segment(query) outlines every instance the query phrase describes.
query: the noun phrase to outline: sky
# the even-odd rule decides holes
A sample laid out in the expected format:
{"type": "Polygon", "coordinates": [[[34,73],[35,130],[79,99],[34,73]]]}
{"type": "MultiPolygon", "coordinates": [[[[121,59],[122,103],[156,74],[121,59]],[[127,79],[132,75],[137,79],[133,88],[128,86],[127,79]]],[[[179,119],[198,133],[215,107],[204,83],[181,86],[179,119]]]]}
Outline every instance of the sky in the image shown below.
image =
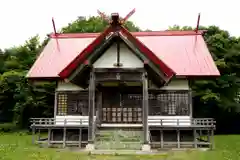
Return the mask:
{"type": "Polygon", "coordinates": [[[138,26],[142,29],[160,30],[164,30],[175,24],[182,26],[196,26],[198,13],[201,13],[200,25],[208,26],[211,25],[216,25],[223,29],[228,30],[232,36],[240,36],[240,12],[239,10],[240,0],[200,0],[129,0],[57,0],[0,0],[0,48],[2,49],[10,47],[17,46],[22,44],[31,37],[38,34],[41,38],[42,41],[47,33],[53,32],[51,18],[54,17],[57,30],[73,21],[79,16],[93,16],[97,15],[97,9],[110,15],[113,12],[118,12],[123,17],[134,8],[136,9],[135,14],[131,16],[129,20],[133,21],[138,26]]]}

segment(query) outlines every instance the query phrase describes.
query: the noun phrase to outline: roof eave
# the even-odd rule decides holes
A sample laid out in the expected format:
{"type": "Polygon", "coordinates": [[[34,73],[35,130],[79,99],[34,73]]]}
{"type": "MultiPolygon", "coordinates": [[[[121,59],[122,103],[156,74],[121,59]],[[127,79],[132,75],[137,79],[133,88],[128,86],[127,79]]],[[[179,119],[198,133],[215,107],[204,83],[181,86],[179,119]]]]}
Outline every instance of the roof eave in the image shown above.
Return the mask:
{"type": "Polygon", "coordinates": [[[135,42],[138,47],[149,56],[150,60],[154,62],[154,63],[159,65],[160,69],[165,73],[166,77],[168,77],[168,79],[170,79],[175,75],[177,74],[167,65],[161,60],[147,47],[139,40],[134,36],[126,29],[122,26],[121,25],[121,30],[123,34],[124,34],[135,42]]]}
{"type": "Polygon", "coordinates": [[[61,80],[61,78],[59,77],[26,77],[28,81],[52,81],[61,80]]]}
{"type": "MultiPolygon", "coordinates": [[[[206,30],[198,30],[197,32],[193,30],[186,31],[178,30],[175,31],[169,30],[165,31],[158,31],[140,32],[129,32],[134,36],[168,36],[184,36],[199,35],[203,35],[208,31],[206,30]]],[[[59,39],[76,38],[95,38],[102,34],[103,33],[60,33],[54,34],[56,33],[52,33],[47,36],[50,38],[55,39],[59,39]]]]}
{"type": "Polygon", "coordinates": [[[82,51],[79,53],[77,57],[58,74],[60,77],[64,79],[68,77],[73,71],[77,66],[79,63],[84,61],[86,56],[94,50],[94,49],[105,37],[107,35],[112,31],[112,27],[110,26],[89,45],[82,51]]]}

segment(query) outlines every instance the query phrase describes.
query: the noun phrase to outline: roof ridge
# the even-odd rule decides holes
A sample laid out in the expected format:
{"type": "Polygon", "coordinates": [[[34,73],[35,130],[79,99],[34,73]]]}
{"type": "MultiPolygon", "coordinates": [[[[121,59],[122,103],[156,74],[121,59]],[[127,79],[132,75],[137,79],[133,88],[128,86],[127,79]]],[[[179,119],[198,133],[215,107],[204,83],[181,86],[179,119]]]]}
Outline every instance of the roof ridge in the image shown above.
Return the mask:
{"type": "MultiPolygon", "coordinates": [[[[197,32],[196,32],[193,30],[186,30],[188,31],[180,30],[166,30],[164,31],[149,31],[133,32],[129,32],[133,35],[136,36],[186,36],[201,35],[206,31],[204,30],[200,30],[197,32]]],[[[100,35],[102,33],[98,32],[100,33],[66,33],[50,34],[49,37],[52,38],[86,38],[94,38],[100,35]]]]}

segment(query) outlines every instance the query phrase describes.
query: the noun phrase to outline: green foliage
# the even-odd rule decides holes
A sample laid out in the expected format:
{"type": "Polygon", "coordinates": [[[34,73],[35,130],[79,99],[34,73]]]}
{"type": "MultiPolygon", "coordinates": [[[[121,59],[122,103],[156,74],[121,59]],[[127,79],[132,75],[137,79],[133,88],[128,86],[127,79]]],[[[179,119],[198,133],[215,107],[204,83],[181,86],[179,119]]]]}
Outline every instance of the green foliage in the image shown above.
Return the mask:
{"type": "MultiPolygon", "coordinates": [[[[61,32],[64,33],[96,33],[104,31],[108,25],[108,22],[104,20],[100,17],[88,17],[90,18],[83,17],[79,17],[78,19],[71,23],[67,26],[63,28],[62,28],[61,32]]],[[[133,32],[136,31],[140,31],[140,28],[139,28],[132,23],[131,21],[127,21],[124,25],[128,30],[133,32]]]]}
{"type": "MultiPolygon", "coordinates": [[[[50,116],[49,113],[44,113],[52,108],[53,101],[53,95],[48,94],[50,93],[42,93],[34,90],[37,87],[30,84],[25,77],[28,71],[36,59],[38,53],[41,47],[38,36],[34,36],[27,41],[24,45],[7,49],[4,52],[1,56],[2,62],[0,65],[2,65],[0,77],[0,113],[1,121],[13,121],[20,127],[28,126],[29,117],[41,116],[45,117],[50,116]]],[[[44,88],[45,92],[49,90],[52,94],[54,90],[54,86],[52,85],[51,89],[42,84],[41,88],[44,88]]]]}
{"type": "MultiPolygon", "coordinates": [[[[45,83],[33,84],[29,83],[25,77],[28,71],[31,67],[39,54],[44,47],[47,43],[49,39],[47,37],[42,44],[39,41],[39,36],[34,36],[26,41],[24,45],[10,48],[5,50],[4,51],[0,50],[0,121],[12,121],[19,127],[27,127],[29,124],[29,118],[34,117],[52,117],[54,112],[53,111],[54,97],[55,83],[45,83]]],[[[91,17],[87,18],[83,17],[79,17],[78,19],[67,26],[62,28],[60,32],[66,33],[91,32],[101,32],[107,27],[107,22],[102,20],[102,18],[98,17],[91,17]]],[[[125,27],[132,31],[139,31],[140,29],[132,24],[134,23],[127,21],[125,27]]]]}

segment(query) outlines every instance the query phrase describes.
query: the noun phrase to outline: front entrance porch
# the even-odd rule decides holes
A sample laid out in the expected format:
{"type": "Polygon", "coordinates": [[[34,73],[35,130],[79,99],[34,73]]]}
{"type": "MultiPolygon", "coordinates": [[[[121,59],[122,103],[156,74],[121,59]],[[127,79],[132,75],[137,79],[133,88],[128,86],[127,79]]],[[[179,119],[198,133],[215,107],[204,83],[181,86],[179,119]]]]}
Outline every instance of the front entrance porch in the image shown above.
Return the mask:
{"type": "MultiPolygon", "coordinates": [[[[213,134],[215,125],[213,119],[192,119],[192,111],[191,92],[188,88],[183,90],[177,89],[176,90],[170,89],[164,90],[153,85],[157,81],[161,85],[161,80],[157,80],[152,77],[148,77],[147,72],[143,69],[112,69],[107,71],[103,69],[93,69],[90,71],[90,76],[85,77],[88,88],[74,91],[56,91],[55,115],[53,119],[44,120],[40,119],[33,120],[32,128],[37,129],[48,129],[48,136],[47,141],[48,145],[58,143],[64,146],[71,145],[85,146],[87,142],[86,149],[101,149],[104,145],[99,144],[108,139],[112,145],[119,144],[118,146],[128,146],[134,143],[127,138],[122,138],[126,135],[139,135],[132,138],[137,141],[133,148],[151,149],[149,147],[164,148],[186,148],[211,147],[213,143],[210,138],[213,134]],[[202,141],[202,137],[208,137],[206,141],[202,141]],[[108,136],[104,135],[107,131],[108,136]],[[115,139],[111,140],[113,136],[115,139]],[[152,84],[149,84],[150,80],[152,84]]],[[[84,79],[75,78],[74,82],[84,81],[84,79]]]]}
{"type": "Polygon", "coordinates": [[[102,87],[100,91],[102,95],[102,110],[98,111],[101,112],[102,117],[100,117],[101,124],[102,123],[116,123],[121,124],[125,123],[134,124],[142,124],[142,101],[141,86],[135,87],[127,87],[125,86],[121,87],[117,86],[119,87],[102,87]],[[133,94],[136,93],[138,94],[133,94]]]}

